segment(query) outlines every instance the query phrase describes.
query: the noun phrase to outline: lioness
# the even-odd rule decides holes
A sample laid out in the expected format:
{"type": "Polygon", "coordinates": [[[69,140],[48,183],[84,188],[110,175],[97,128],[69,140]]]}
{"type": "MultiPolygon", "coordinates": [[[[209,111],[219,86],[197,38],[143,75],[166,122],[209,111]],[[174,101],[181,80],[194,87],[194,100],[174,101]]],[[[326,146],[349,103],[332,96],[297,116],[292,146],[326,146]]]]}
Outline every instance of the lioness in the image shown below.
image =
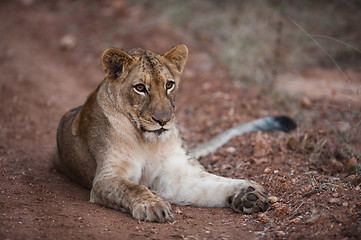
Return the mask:
{"type": "Polygon", "coordinates": [[[269,206],[267,192],[258,184],[252,181],[230,179],[207,173],[196,159],[201,156],[205,156],[224,144],[233,136],[252,131],[270,131],[274,130],[289,131],[296,127],[295,123],[287,117],[271,117],[260,119],[229,129],[208,142],[188,152],[185,148],[174,122],[174,104],[175,96],[188,55],[188,49],[183,45],[177,45],[161,56],[153,51],[138,48],[127,52],[113,47],[105,51],[102,56],[102,66],[105,71],[105,77],[96,90],[90,94],[84,105],[68,112],[62,117],[57,132],[57,146],[52,153],[52,160],[56,168],[75,181],[90,189],[90,202],[130,212],[135,219],[162,222],[172,220],[173,214],[170,203],[174,204],[207,207],[229,207],[238,212],[250,213],[266,210],[269,206]]]}

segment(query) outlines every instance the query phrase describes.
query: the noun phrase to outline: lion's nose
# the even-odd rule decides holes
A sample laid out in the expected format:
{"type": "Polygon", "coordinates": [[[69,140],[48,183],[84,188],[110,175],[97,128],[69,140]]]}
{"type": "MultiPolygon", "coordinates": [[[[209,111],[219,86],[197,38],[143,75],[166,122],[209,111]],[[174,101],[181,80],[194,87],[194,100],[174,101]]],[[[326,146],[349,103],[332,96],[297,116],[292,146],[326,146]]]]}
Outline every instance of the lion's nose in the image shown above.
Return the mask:
{"type": "Polygon", "coordinates": [[[166,125],[170,120],[171,118],[170,114],[166,113],[161,113],[163,114],[157,114],[157,115],[152,117],[153,120],[158,123],[162,126],[166,125]]]}

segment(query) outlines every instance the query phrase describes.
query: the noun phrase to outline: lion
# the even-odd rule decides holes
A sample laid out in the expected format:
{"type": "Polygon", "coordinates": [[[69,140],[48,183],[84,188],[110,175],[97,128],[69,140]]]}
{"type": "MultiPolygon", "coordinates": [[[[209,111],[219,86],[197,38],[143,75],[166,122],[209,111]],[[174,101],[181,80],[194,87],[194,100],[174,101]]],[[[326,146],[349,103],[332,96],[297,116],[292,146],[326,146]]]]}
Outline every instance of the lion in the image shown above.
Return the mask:
{"type": "Polygon", "coordinates": [[[227,142],[231,137],[254,131],[292,131],[296,126],[293,120],[287,117],[269,117],[260,119],[228,129],[213,139],[188,152],[176,127],[174,114],[176,92],[180,83],[180,78],[188,57],[188,48],[181,43],[162,55],[152,51],[140,48],[133,49],[128,52],[117,48],[110,48],[102,54],[101,63],[105,73],[104,79],[93,93],[89,95],[84,105],[71,110],[62,117],[57,130],[57,144],[52,153],[52,162],[57,170],[66,174],[69,178],[91,190],[90,195],[90,202],[131,213],[135,219],[149,221],[163,222],[172,220],[173,214],[171,204],[205,207],[229,207],[235,211],[249,214],[255,212],[265,211],[269,205],[267,192],[258,183],[248,180],[225,178],[208,173],[197,160],[200,156],[206,156],[227,142]]]}

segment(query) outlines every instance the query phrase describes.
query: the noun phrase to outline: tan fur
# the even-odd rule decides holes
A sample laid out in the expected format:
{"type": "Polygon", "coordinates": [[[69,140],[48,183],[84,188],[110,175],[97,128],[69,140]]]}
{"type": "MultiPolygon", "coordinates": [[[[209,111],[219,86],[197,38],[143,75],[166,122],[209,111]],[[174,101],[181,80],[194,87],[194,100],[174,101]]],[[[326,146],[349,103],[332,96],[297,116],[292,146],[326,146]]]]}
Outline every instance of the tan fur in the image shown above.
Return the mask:
{"type": "Polygon", "coordinates": [[[53,150],[52,159],[55,167],[77,182],[92,190],[89,201],[129,212],[137,219],[162,222],[171,220],[173,216],[170,203],[187,205],[202,206],[230,207],[236,211],[249,213],[266,210],[268,206],[267,193],[256,183],[244,180],[234,180],[216,176],[205,172],[203,167],[184,149],[174,122],[174,105],[175,95],[188,54],[187,48],[183,45],[178,45],[162,55],[143,49],[134,49],[128,52],[114,48],[106,50],[102,56],[102,65],[105,71],[105,78],[87,100],[83,106],[72,110],[65,114],[59,124],[57,135],[57,147],[53,150]]]}

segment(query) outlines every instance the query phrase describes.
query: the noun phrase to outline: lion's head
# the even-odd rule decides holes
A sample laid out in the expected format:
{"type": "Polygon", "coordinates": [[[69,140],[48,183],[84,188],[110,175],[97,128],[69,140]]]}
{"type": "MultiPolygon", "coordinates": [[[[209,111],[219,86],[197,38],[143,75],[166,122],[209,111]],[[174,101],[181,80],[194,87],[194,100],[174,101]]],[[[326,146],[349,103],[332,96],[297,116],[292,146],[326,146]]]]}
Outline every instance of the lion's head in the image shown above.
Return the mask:
{"type": "Polygon", "coordinates": [[[102,66],[106,73],[105,80],[108,81],[108,93],[111,100],[115,105],[116,110],[125,113],[136,126],[146,137],[166,136],[171,127],[174,120],[174,104],[176,91],[180,81],[180,77],[186,62],[188,55],[188,49],[183,45],[177,45],[163,55],[147,50],[139,48],[126,52],[117,48],[111,48],[105,51],[102,56],[102,66]]]}

